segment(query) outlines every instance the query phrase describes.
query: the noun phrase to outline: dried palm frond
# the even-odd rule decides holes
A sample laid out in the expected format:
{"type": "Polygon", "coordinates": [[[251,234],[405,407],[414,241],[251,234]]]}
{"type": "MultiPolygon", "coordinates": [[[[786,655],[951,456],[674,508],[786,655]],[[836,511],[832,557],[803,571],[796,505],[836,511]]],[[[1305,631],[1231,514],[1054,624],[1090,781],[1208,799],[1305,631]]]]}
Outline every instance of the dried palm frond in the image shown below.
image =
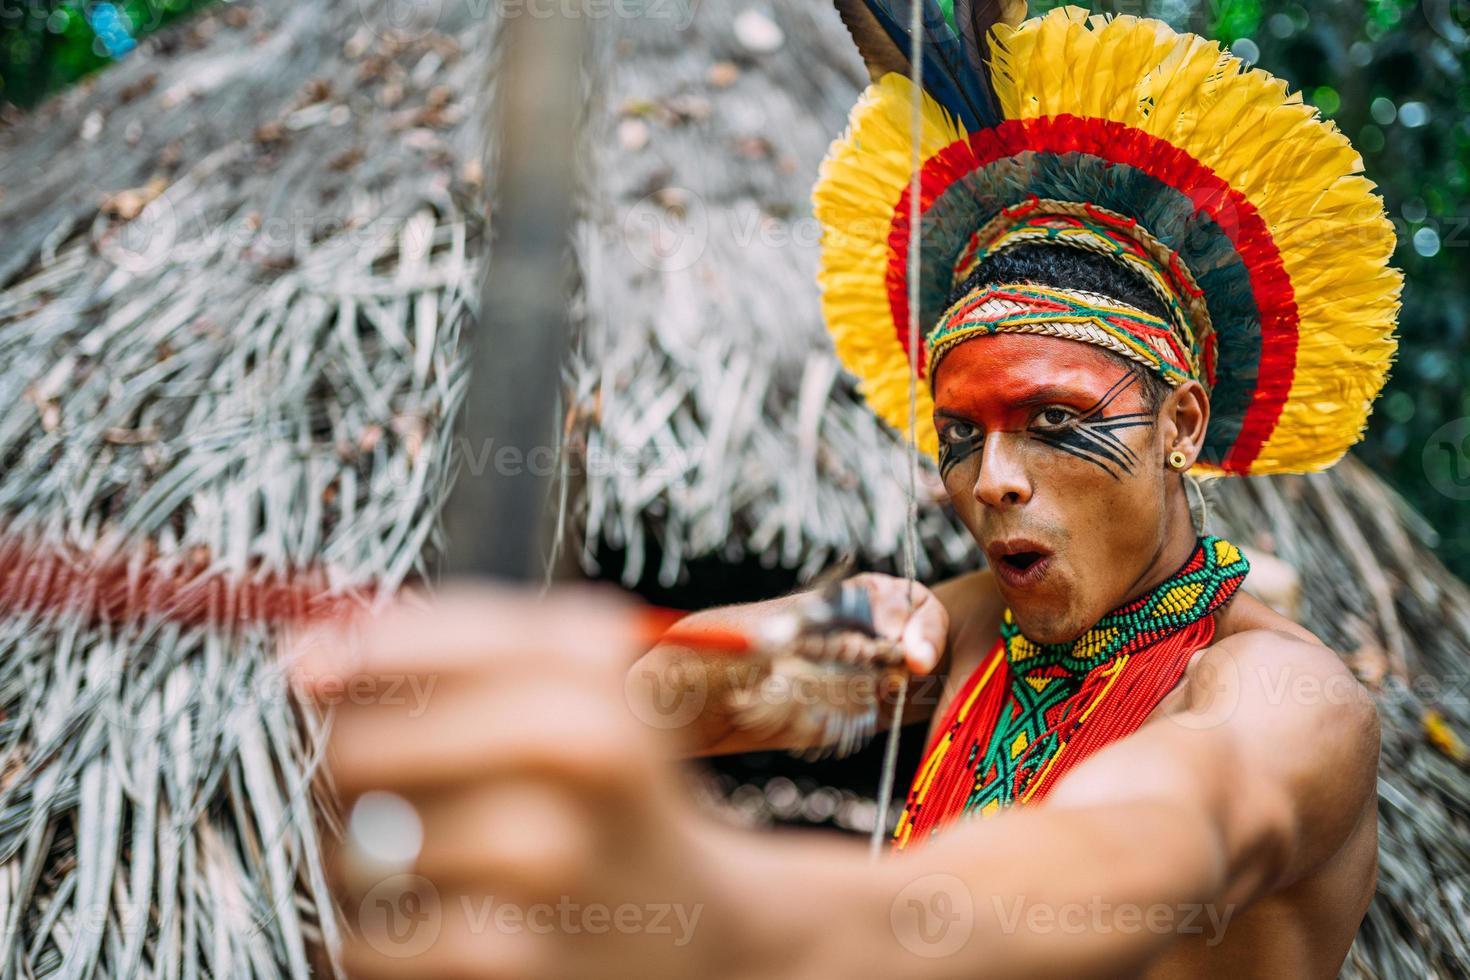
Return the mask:
{"type": "Polygon", "coordinates": [[[381,594],[428,572],[453,449],[447,424],[464,392],[456,338],[475,285],[472,162],[479,149],[449,95],[481,84],[470,48],[483,25],[465,17],[414,33],[376,2],[299,5],[273,0],[193,19],[86,86],[55,98],[4,134],[4,249],[0,322],[0,513],[8,536],[0,629],[0,908],[0,976],[304,977],[324,969],[320,949],[339,929],[320,864],[320,815],[333,812],[311,781],[315,719],[300,711],[274,664],[276,604],[295,586],[332,595],[381,594]],[[101,136],[57,153],[52,141],[78,118],[96,118],[101,136]],[[122,211],[115,191],[146,188],[122,211]]]}

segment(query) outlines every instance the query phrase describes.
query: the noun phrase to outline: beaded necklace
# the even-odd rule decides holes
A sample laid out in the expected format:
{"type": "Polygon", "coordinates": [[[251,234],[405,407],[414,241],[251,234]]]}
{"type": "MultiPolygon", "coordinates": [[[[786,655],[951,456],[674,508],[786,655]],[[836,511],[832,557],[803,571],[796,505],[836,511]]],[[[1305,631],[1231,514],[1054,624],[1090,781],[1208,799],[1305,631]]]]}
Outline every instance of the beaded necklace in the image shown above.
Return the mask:
{"type": "Polygon", "coordinates": [[[1009,609],[1003,616],[999,640],[956,698],[916,776],[895,836],[896,849],[927,838],[942,824],[965,814],[990,815],[1005,806],[1040,799],[1066,772],[1102,746],[1132,733],[1179,679],[1190,657],[1214,638],[1213,614],[1236,593],[1250,566],[1237,547],[1222,538],[1203,537],[1181,569],[1146,594],[1107,614],[1077,640],[1062,644],[1037,644],[1024,636],[1009,609]]]}

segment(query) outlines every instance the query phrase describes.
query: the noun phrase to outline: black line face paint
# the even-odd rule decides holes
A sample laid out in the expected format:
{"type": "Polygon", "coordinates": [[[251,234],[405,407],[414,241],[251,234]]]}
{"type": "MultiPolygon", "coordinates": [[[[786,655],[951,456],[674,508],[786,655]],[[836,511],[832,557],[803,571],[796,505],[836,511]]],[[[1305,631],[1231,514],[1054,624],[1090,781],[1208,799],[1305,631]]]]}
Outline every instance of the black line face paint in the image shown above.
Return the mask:
{"type": "Polygon", "coordinates": [[[944,428],[940,435],[940,448],[938,462],[941,479],[946,481],[951,470],[956,466],[981,450],[984,444],[984,435],[976,424],[965,422],[954,422],[944,428]],[[974,435],[967,438],[952,438],[957,435],[963,436],[965,429],[973,430],[974,435]]]}
{"type": "MultiPolygon", "coordinates": [[[[1108,415],[1107,411],[1122,395],[1139,382],[1137,372],[1129,371],[1117,379],[1102,397],[1082,411],[1060,406],[1045,407],[1026,429],[1029,436],[1044,444],[1075,457],[1093,463],[1117,480],[1125,473],[1131,474],[1138,462],[1138,456],[1117,434],[1127,429],[1151,425],[1154,420],[1152,412],[1137,412],[1108,415]],[[1054,422],[1047,421],[1047,416],[1054,412],[1062,416],[1054,422]]],[[[985,434],[978,424],[955,418],[940,428],[939,470],[941,478],[947,480],[951,470],[984,449],[985,434]]]]}
{"type": "Polygon", "coordinates": [[[1028,431],[1037,440],[1056,449],[1099,466],[1116,480],[1120,480],[1123,473],[1132,474],[1139,458],[1116,433],[1127,429],[1152,425],[1153,412],[1139,412],[1105,415],[1106,411],[1123,393],[1138,383],[1137,372],[1130,371],[1117,380],[1099,400],[1080,414],[1053,425],[1045,420],[1048,413],[1066,411],[1059,408],[1044,409],[1028,431]]]}

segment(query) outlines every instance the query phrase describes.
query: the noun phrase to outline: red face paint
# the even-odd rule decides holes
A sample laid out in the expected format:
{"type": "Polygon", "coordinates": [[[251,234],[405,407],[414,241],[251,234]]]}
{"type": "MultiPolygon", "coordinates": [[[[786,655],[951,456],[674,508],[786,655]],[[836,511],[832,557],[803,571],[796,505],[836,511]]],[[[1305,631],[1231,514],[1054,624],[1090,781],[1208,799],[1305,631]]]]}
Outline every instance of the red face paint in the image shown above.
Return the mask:
{"type": "MultiPolygon", "coordinates": [[[[946,415],[961,416],[994,432],[1023,430],[1030,422],[1037,406],[1056,404],[1081,412],[1098,402],[1131,367],[1099,347],[1061,338],[1002,334],[977,338],[957,346],[942,360],[934,388],[936,422],[946,415]]],[[[1144,408],[1141,388],[1116,406],[1116,411],[1138,411],[1144,408]]]]}

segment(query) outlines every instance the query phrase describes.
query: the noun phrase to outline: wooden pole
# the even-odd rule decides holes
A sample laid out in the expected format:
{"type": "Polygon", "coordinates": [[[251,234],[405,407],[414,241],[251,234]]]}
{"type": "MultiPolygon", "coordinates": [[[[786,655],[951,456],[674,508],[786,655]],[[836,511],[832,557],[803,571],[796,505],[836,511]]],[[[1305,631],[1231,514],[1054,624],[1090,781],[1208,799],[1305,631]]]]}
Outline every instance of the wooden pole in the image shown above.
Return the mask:
{"type": "Polygon", "coordinates": [[[577,194],[575,151],[581,114],[587,19],[565,10],[533,14],[522,5],[502,6],[489,90],[492,94],[484,170],[489,188],[488,255],[476,323],[468,333],[468,392],[458,431],[458,476],[446,510],[449,573],[527,582],[541,578],[545,559],[545,507],[555,470],[558,396],[569,328],[570,246],[577,194]]]}

